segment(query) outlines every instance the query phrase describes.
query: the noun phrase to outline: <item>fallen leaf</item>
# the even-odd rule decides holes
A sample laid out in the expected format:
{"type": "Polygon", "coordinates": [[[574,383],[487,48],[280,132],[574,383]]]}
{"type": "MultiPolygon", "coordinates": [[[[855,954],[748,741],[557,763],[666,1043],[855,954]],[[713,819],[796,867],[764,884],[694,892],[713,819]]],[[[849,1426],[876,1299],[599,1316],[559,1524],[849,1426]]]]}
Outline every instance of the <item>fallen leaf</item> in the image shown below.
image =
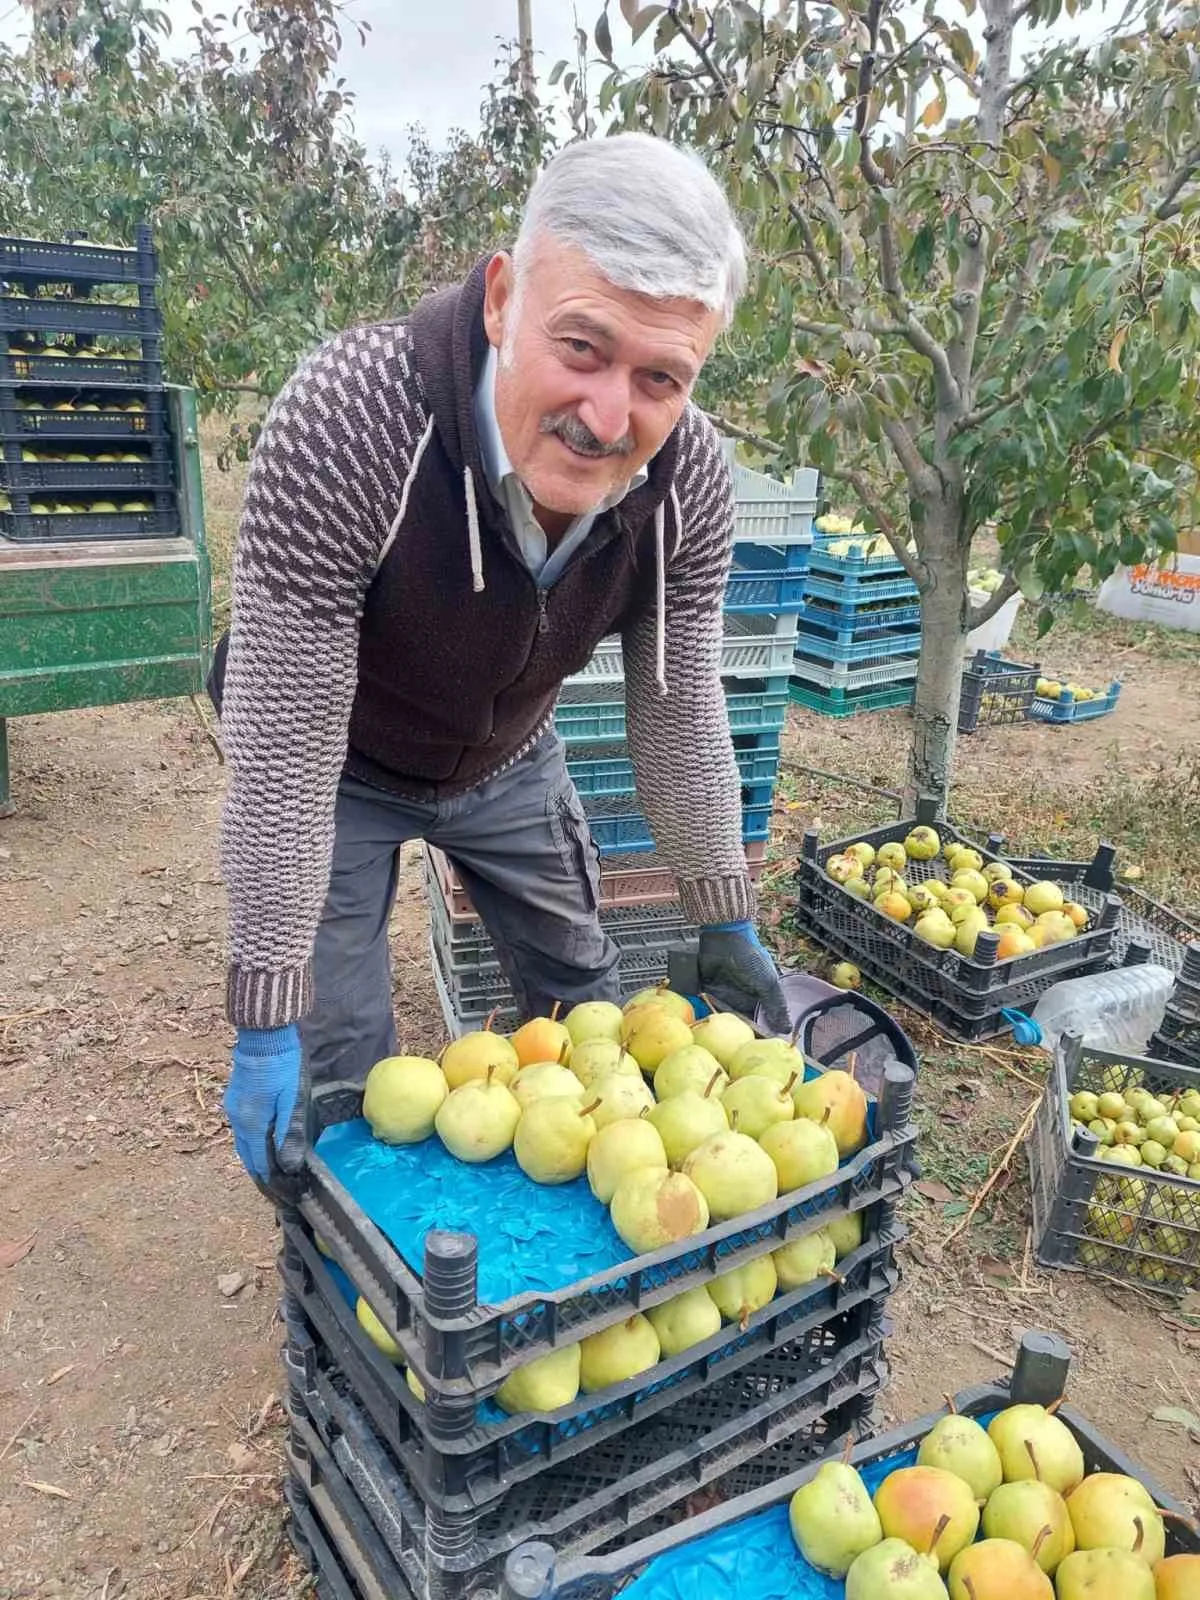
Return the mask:
{"type": "Polygon", "coordinates": [[[1200,1417],[1182,1407],[1166,1406],[1155,1409],[1151,1414],[1153,1420],[1183,1427],[1200,1438],[1200,1417]]]}
{"type": "Polygon", "coordinates": [[[38,1230],[35,1230],[23,1239],[11,1240],[0,1240],[0,1270],[13,1266],[25,1257],[32,1251],[38,1230]]]}
{"type": "Polygon", "coordinates": [[[945,1204],[957,1198],[951,1190],[939,1182],[931,1180],[922,1180],[914,1184],[914,1188],[927,1199],[938,1204],[945,1204]]]}
{"type": "Polygon", "coordinates": [[[74,1370],[74,1362],[58,1369],[45,1380],[46,1387],[54,1385],[67,1375],[74,1370]]]}
{"type": "Polygon", "coordinates": [[[244,1287],[248,1280],[246,1271],[238,1270],[219,1275],[217,1279],[217,1286],[220,1293],[223,1297],[229,1298],[235,1295],[244,1287]]]}
{"type": "Polygon", "coordinates": [[[1010,1279],[1016,1276],[1010,1263],[995,1257],[986,1256],[979,1259],[978,1266],[985,1275],[996,1278],[1010,1279]]]}
{"type": "Polygon", "coordinates": [[[22,1486],[47,1496],[65,1499],[71,1499],[70,1493],[61,1487],[43,1481],[31,1480],[22,1480],[22,1486]]]}

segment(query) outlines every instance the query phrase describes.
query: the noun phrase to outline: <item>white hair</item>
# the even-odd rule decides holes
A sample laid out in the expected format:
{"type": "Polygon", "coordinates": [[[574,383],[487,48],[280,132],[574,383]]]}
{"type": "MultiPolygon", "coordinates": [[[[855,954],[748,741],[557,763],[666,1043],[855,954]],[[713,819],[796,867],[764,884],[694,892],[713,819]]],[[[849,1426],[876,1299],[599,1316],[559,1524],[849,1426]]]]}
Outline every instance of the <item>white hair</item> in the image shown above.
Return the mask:
{"type": "Polygon", "coordinates": [[[529,195],[513,256],[519,281],[538,239],[546,235],[580,249],[603,276],[614,286],[660,299],[681,298],[697,301],[730,321],[746,281],[746,245],[725,193],[696,153],[650,135],[630,133],[567,145],[540,173],[529,195]]]}

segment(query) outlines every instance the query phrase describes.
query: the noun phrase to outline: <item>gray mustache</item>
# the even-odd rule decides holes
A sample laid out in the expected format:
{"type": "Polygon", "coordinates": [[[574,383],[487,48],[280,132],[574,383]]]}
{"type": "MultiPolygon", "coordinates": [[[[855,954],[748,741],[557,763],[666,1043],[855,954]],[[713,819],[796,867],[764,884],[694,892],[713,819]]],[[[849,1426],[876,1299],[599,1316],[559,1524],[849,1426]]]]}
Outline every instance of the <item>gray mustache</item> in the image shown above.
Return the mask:
{"type": "Polygon", "coordinates": [[[632,435],[627,435],[611,444],[606,444],[599,440],[577,416],[571,413],[553,413],[544,417],[540,424],[540,433],[557,435],[574,450],[581,454],[598,458],[630,456],[635,444],[632,435]]]}

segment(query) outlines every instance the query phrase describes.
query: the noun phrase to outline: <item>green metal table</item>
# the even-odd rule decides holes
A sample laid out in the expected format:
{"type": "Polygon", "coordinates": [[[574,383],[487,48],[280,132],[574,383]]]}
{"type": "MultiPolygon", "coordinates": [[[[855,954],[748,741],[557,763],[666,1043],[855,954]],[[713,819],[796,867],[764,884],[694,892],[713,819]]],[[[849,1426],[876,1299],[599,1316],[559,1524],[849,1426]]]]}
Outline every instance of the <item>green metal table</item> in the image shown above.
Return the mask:
{"type": "Polygon", "coordinates": [[[201,691],[212,655],[211,578],[205,535],[195,394],[191,390],[170,385],[168,392],[180,498],[181,533],[178,537],[33,545],[0,540],[0,816],[11,811],[6,719],[31,714],[194,694],[201,691]]]}

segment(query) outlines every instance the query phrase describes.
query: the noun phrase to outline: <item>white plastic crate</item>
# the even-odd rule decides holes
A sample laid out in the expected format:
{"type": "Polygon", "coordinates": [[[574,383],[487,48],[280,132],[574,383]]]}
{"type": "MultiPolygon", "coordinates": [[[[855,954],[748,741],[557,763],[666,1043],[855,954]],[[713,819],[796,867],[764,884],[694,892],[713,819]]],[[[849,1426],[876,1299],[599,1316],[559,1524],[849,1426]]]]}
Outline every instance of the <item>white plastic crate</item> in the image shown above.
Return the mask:
{"type": "Polygon", "coordinates": [[[781,545],[811,544],[813,539],[813,520],[816,513],[819,482],[819,472],[811,468],[796,469],[787,483],[736,462],[734,440],[724,440],[723,449],[731,471],[735,504],[735,537],[739,542],[781,545]]]}
{"type": "MultiPolygon", "coordinates": [[[[790,673],[797,628],[797,612],[786,612],[776,615],[726,615],[720,671],[724,677],[765,677],[790,673]]],[[[611,637],[602,641],[586,667],[566,681],[572,684],[622,681],[624,677],[622,648],[619,638],[611,637]]]]}
{"type": "Polygon", "coordinates": [[[840,663],[825,664],[796,656],[792,666],[793,679],[831,689],[850,690],[887,685],[915,680],[918,672],[918,658],[898,658],[864,666],[840,663]]]}

